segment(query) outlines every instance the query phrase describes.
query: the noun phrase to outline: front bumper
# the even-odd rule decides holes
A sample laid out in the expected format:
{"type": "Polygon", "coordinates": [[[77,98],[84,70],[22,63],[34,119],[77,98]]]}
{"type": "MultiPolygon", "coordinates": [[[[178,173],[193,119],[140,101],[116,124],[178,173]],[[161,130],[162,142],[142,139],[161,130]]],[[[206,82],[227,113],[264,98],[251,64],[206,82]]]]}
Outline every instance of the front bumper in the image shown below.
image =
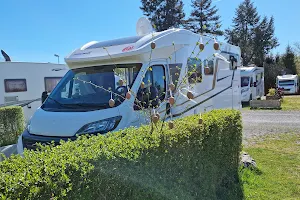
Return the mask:
{"type": "Polygon", "coordinates": [[[29,150],[36,150],[37,146],[38,147],[36,143],[39,143],[43,145],[47,145],[51,144],[52,141],[54,141],[54,146],[59,145],[60,141],[62,140],[66,141],[70,140],[73,141],[77,139],[77,137],[76,136],[68,137],[62,137],[44,136],[30,134],[26,129],[21,136],[20,141],[21,139],[22,145],[22,150],[25,148],[29,150]]]}

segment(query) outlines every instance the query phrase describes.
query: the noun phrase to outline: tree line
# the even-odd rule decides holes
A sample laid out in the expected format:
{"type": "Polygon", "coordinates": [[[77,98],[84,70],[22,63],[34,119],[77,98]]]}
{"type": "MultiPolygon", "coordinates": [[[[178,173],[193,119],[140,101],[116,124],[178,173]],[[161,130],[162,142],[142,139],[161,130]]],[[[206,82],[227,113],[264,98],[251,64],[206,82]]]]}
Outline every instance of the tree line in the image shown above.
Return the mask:
{"type": "Polygon", "coordinates": [[[198,34],[210,34],[216,37],[220,36],[224,36],[227,42],[240,47],[244,67],[250,64],[254,64],[258,66],[264,66],[265,70],[265,80],[266,90],[271,87],[274,87],[276,76],[286,73],[290,73],[295,74],[300,71],[300,66],[298,60],[297,53],[300,53],[300,43],[296,43],[294,48],[288,45],[284,54],[275,56],[271,54],[271,50],[279,46],[279,42],[275,34],[274,17],[261,16],[258,12],[252,0],[245,0],[239,4],[235,11],[235,15],[232,21],[232,25],[222,30],[221,18],[218,8],[214,5],[212,0],[191,0],[192,11],[187,15],[184,11],[183,7],[184,5],[182,0],[141,0],[142,5],[140,8],[152,23],[156,31],[163,31],[173,27],[176,28],[184,28],[192,31],[198,34]]]}

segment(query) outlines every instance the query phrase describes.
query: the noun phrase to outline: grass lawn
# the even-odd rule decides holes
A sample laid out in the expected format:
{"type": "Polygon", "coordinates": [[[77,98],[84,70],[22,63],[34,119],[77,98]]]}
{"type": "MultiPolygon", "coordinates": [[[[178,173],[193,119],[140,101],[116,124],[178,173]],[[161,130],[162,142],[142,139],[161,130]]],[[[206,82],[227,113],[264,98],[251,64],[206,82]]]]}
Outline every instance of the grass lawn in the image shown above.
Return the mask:
{"type": "Polygon", "coordinates": [[[300,133],[296,134],[286,134],[271,136],[252,142],[246,147],[244,149],[256,162],[259,170],[253,171],[246,169],[242,170],[240,173],[244,191],[245,199],[274,200],[292,200],[300,199],[300,133]]]}
{"type": "Polygon", "coordinates": [[[283,101],[281,107],[282,105],[282,110],[300,110],[300,95],[296,95],[298,96],[285,96],[283,97],[283,101]]]}

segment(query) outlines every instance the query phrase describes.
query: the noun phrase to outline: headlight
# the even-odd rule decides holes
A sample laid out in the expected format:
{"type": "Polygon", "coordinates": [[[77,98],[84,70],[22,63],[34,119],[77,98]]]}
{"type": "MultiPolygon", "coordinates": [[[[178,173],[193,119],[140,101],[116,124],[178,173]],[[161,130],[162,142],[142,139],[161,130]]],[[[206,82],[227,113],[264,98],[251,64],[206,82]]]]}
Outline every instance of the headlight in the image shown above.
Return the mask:
{"type": "Polygon", "coordinates": [[[75,135],[90,134],[94,134],[98,133],[102,134],[106,133],[115,129],[121,120],[122,117],[121,116],[117,116],[117,117],[110,118],[94,122],[84,125],[83,127],[79,129],[75,135]]]}

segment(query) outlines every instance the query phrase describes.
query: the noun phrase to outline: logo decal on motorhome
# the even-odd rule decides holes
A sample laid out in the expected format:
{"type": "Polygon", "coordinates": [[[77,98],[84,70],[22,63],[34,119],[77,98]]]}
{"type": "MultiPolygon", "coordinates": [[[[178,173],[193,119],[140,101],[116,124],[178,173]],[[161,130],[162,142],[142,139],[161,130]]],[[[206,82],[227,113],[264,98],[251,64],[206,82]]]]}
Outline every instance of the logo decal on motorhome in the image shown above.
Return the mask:
{"type": "Polygon", "coordinates": [[[129,51],[133,49],[135,47],[133,46],[127,46],[129,47],[125,47],[122,51],[123,52],[129,51]]]}

